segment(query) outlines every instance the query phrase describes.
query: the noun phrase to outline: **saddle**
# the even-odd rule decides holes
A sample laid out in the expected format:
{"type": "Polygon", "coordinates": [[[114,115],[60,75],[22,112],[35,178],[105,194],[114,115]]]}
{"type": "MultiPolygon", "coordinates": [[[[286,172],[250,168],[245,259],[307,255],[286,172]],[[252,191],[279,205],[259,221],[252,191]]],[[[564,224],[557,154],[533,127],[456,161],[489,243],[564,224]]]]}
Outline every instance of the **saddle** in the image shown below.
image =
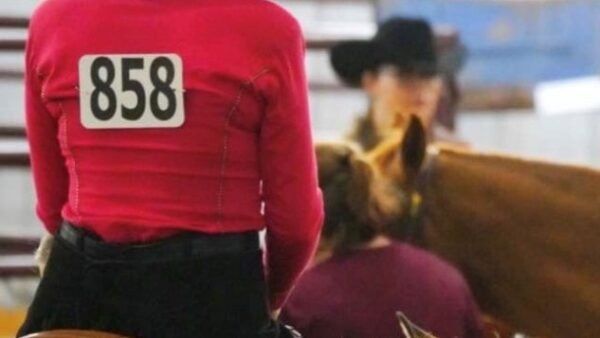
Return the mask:
{"type": "Polygon", "coordinates": [[[113,334],[94,331],[68,330],[55,330],[37,333],[31,334],[21,338],[128,338],[126,337],[113,334]]]}

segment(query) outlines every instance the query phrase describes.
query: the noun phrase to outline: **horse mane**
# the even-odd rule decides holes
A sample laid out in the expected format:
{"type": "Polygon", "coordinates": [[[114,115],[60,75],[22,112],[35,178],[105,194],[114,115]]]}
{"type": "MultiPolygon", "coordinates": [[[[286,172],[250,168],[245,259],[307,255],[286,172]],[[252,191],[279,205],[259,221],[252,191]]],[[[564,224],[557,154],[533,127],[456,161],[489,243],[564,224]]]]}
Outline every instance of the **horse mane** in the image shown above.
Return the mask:
{"type": "Polygon", "coordinates": [[[498,154],[488,154],[436,145],[429,148],[434,157],[425,194],[431,220],[426,229],[426,241],[431,249],[458,266],[467,278],[483,310],[527,332],[550,337],[563,337],[576,336],[585,337],[600,336],[600,263],[600,172],[589,168],[571,165],[562,165],[498,154]]]}

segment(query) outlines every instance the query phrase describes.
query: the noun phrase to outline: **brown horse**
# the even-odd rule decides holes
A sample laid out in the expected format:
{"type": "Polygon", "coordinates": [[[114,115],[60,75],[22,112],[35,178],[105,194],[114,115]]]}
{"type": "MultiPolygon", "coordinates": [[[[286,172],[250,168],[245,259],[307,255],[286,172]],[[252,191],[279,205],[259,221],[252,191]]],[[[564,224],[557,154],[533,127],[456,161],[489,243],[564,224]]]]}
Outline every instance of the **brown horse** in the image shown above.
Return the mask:
{"type": "Polygon", "coordinates": [[[457,265],[466,276],[480,305],[485,312],[525,332],[546,337],[600,337],[600,172],[585,168],[541,162],[500,155],[483,154],[468,150],[459,150],[437,145],[424,146],[424,134],[418,121],[413,119],[402,137],[384,142],[371,152],[370,158],[384,175],[403,191],[421,189],[429,220],[423,230],[425,246],[457,265]],[[416,168],[421,167],[423,161],[425,166],[415,175],[416,168]]]}

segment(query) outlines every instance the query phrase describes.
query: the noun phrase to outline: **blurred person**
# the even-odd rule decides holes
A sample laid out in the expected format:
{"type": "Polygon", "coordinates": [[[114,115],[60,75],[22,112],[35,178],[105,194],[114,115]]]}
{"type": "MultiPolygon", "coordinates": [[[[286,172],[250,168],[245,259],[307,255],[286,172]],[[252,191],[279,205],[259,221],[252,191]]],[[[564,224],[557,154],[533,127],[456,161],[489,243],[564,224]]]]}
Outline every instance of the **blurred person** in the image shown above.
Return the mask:
{"type": "Polygon", "coordinates": [[[448,27],[436,33],[436,49],[438,57],[438,67],[443,83],[443,87],[440,99],[435,116],[435,120],[448,131],[453,132],[455,131],[456,116],[460,107],[460,102],[462,98],[462,94],[461,87],[457,78],[459,73],[466,63],[468,56],[468,52],[466,46],[462,43],[459,33],[451,28],[448,27]]]}
{"type": "Polygon", "coordinates": [[[451,84],[451,74],[461,67],[465,53],[463,48],[457,48],[440,59],[436,50],[432,28],[425,20],[408,18],[393,18],[381,24],[375,37],[368,41],[349,41],[340,43],[332,48],[330,55],[332,65],[337,75],[348,85],[361,88],[368,95],[370,103],[366,114],[358,119],[349,137],[360,144],[367,151],[372,149],[396,129],[403,129],[411,115],[419,116],[426,128],[429,140],[462,143],[450,130],[436,121],[436,115],[441,107],[441,103],[446,102],[444,108],[452,109],[458,98],[457,87],[446,87],[446,83],[451,84]]]}
{"type": "MultiPolygon", "coordinates": [[[[462,67],[467,52],[458,41],[446,38],[443,44],[444,53],[437,53],[433,31],[428,22],[422,19],[397,17],[387,20],[380,25],[375,36],[370,41],[353,41],[343,42],[333,47],[330,56],[332,66],[339,77],[348,85],[363,88],[369,99],[368,112],[357,120],[348,138],[357,143],[366,151],[372,150],[388,138],[405,129],[411,116],[417,116],[425,126],[428,142],[447,142],[461,147],[467,145],[435,119],[442,109],[454,109],[459,93],[456,86],[450,86],[455,73],[462,67]]],[[[428,213],[420,192],[422,182],[417,181],[411,194],[411,211],[404,214],[390,234],[395,238],[409,241],[415,244],[423,245],[422,230],[429,221],[428,213]]]]}
{"type": "MultiPolygon", "coordinates": [[[[281,319],[299,329],[306,338],[350,337],[355,338],[398,338],[402,336],[396,313],[400,311],[422,328],[440,338],[476,338],[482,336],[482,326],[478,309],[467,284],[459,272],[441,259],[423,250],[395,240],[387,235],[389,221],[406,212],[395,194],[390,194],[386,182],[360,152],[345,144],[317,145],[317,155],[319,166],[319,183],[324,194],[326,215],[316,264],[300,278],[282,312],[281,319]]],[[[421,127],[421,132],[410,132],[403,143],[411,144],[425,137],[421,127]]],[[[421,165],[406,160],[404,170],[421,165]]]]}
{"type": "Polygon", "coordinates": [[[48,0],[41,3],[31,18],[26,54],[26,120],[37,199],[37,213],[51,237],[45,238],[38,253],[43,277],[18,336],[54,329],[97,330],[135,337],[297,337],[297,333],[273,320],[316,247],[323,217],[309,118],[304,60],[304,40],[298,22],[278,5],[266,0],[152,1],[100,1],[48,0]],[[258,231],[266,227],[266,264],[259,246],[258,231]]]}

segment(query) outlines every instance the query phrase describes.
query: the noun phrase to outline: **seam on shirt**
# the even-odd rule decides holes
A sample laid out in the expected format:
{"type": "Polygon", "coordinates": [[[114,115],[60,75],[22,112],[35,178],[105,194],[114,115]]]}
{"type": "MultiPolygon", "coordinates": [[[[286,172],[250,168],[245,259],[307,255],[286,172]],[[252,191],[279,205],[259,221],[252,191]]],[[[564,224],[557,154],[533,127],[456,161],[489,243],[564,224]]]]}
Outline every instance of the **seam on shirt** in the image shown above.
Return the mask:
{"type": "Polygon", "coordinates": [[[69,147],[68,138],[68,116],[63,108],[62,102],[59,105],[61,116],[60,120],[63,125],[62,128],[63,133],[62,137],[64,144],[65,153],[69,156],[72,163],[72,170],[70,167],[69,170],[73,178],[73,182],[75,193],[74,200],[74,204],[73,208],[77,219],[77,223],[81,223],[80,202],[80,182],[79,177],[77,173],[77,167],[74,155],[71,151],[69,147]]]}
{"type": "Polygon", "coordinates": [[[220,232],[224,232],[223,224],[224,220],[224,205],[225,183],[225,176],[227,168],[229,145],[229,139],[230,135],[229,131],[231,120],[234,114],[238,109],[239,106],[246,91],[261,77],[272,71],[268,68],[264,68],[242,84],[232,106],[228,112],[223,130],[223,136],[222,153],[219,180],[219,185],[217,197],[217,221],[220,232]]]}

